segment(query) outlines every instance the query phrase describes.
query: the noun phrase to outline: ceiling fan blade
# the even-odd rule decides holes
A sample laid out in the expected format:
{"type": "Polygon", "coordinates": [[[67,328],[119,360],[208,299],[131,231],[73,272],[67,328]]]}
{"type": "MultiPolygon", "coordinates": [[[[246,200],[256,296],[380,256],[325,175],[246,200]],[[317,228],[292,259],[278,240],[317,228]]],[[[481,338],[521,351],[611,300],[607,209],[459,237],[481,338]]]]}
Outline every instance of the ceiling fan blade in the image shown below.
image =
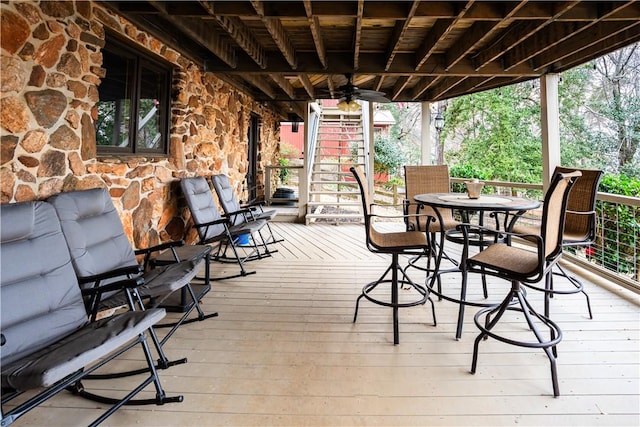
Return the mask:
{"type": "Polygon", "coordinates": [[[353,95],[354,99],[360,99],[365,101],[381,103],[388,103],[392,101],[383,96],[376,93],[371,94],[365,93],[357,93],[353,95]]]}
{"type": "Polygon", "coordinates": [[[352,91],[355,95],[370,96],[380,96],[385,97],[386,93],[378,91],[365,89],[356,88],[352,91]]]}

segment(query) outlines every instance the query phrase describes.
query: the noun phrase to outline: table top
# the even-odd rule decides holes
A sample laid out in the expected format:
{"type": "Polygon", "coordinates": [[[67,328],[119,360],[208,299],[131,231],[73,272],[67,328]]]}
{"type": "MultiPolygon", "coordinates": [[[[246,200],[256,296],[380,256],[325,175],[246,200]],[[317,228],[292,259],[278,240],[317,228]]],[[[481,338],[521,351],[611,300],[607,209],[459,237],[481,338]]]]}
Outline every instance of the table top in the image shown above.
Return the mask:
{"type": "Polygon", "coordinates": [[[433,207],[437,207],[457,209],[464,209],[480,211],[517,211],[534,209],[540,206],[540,201],[517,197],[498,195],[482,195],[477,199],[470,199],[466,193],[430,193],[426,194],[417,194],[414,198],[416,202],[425,204],[433,207]]]}

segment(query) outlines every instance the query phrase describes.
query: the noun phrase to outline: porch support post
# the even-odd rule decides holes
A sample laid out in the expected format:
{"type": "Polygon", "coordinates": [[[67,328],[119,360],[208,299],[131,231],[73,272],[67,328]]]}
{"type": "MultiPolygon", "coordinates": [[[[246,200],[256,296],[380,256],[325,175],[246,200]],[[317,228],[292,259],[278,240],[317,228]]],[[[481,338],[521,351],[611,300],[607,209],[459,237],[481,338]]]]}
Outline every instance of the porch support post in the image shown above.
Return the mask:
{"type": "Polygon", "coordinates": [[[367,179],[369,187],[371,194],[370,193],[371,200],[374,200],[374,195],[375,191],[374,184],[375,180],[374,179],[375,143],[374,138],[374,115],[373,102],[365,102],[365,104],[368,109],[368,127],[365,127],[365,129],[368,133],[368,147],[369,152],[368,156],[369,162],[368,161],[367,179]]]}
{"type": "Polygon", "coordinates": [[[430,107],[431,103],[427,101],[421,103],[421,165],[428,165],[432,164],[432,154],[433,148],[431,126],[431,111],[430,107]]]}
{"type": "Polygon", "coordinates": [[[304,109],[304,114],[303,121],[304,125],[303,150],[304,155],[303,168],[299,173],[298,200],[298,219],[304,219],[306,215],[308,202],[308,192],[309,186],[307,180],[309,168],[312,167],[308,163],[310,157],[309,148],[310,141],[309,140],[309,133],[311,129],[310,122],[310,109],[312,108],[311,103],[307,102],[304,109]]]}
{"type": "Polygon", "coordinates": [[[558,87],[559,74],[545,74],[540,78],[541,102],[541,120],[542,142],[543,188],[545,192],[549,186],[554,168],[561,163],[560,155],[559,116],[558,87]]]}

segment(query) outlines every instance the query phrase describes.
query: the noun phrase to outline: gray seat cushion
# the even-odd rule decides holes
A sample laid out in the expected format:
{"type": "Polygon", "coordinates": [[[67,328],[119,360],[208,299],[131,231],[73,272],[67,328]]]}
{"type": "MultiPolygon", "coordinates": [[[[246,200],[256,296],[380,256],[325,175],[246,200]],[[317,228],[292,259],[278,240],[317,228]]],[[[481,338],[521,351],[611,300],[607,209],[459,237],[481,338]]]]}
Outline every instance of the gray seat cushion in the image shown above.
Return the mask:
{"type": "Polygon", "coordinates": [[[31,202],[26,203],[2,205],[0,228],[0,258],[1,272],[0,279],[1,327],[7,343],[1,349],[3,369],[5,364],[21,358],[25,355],[47,346],[83,326],[87,321],[87,314],[57,217],[52,207],[45,202],[31,202]]]}
{"type": "MultiPolygon", "coordinates": [[[[222,173],[217,175],[213,175],[211,179],[215,190],[221,205],[225,213],[228,214],[243,210],[235,194],[228,177],[222,173]]],[[[253,211],[252,219],[269,221],[276,217],[277,213],[275,210],[270,210],[264,211],[257,206],[253,211]]],[[[232,219],[234,224],[238,225],[246,221],[243,215],[235,215],[232,219]]]]}
{"type": "MultiPolygon", "coordinates": [[[[126,235],[119,215],[106,189],[99,188],[87,190],[62,193],[51,197],[48,201],[55,207],[72,259],[76,274],[81,278],[105,273],[118,268],[139,265],[134,252],[126,235]]],[[[153,269],[143,274],[145,284],[138,289],[141,296],[155,298],[162,296],[181,288],[193,280],[203,260],[188,260],[182,262],[153,269]]],[[[126,304],[126,296],[121,292],[103,296],[101,308],[110,308],[126,304]]],[[[123,275],[103,282],[106,283],[123,279],[123,275]]],[[[87,283],[84,287],[92,287],[93,283],[87,283]]]]}
{"type": "MultiPolygon", "coordinates": [[[[182,178],[180,184],[195,225],[204,224],[223,219],[214,201],[212,192],[205,178],[203,177],[182,178]]],[[[196,227],[200,238],[202,242],[216,241],[226,237],[224,224],[217,224],[207,227],[196,227]]]]}
{"type": "Polygon", "coordinates": [[[0,327],[6,340],[1,351],[1,387],[11,387],[17,390],[25,390],[38,387],[47,387],[116,350],[164,317],[165,311],[160,309],[141,312],[130,312],[90,324],[60,224],[52,206],[44,201],[2,205],[0,221],[0,327]]]}

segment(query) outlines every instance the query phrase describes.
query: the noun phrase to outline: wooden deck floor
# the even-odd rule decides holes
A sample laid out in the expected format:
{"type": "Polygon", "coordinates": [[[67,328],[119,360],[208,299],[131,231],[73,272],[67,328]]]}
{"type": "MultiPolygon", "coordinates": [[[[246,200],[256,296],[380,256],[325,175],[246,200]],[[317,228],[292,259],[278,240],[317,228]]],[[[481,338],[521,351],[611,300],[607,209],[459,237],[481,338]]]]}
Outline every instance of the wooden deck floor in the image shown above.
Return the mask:
{"type": "MultiPolygon", "coordinates": [[[[438,325],[433,327],[430,309],[424,306],[400,310],[400,346],[392,345],[391,310],[362,301],[358,322],[352,323],[354,304],[363,284],[378,277],[388,265],[388,257],[370,254],[365,248],[362,225],[310,225],[274,223],[275,230],[287,240],[271,258],[249,263],[258,274],[214,283],[212,291],[201,301],[205,312],[217,311],[220,317],[183,326],[164,347],[171,358],[187,357],[190,362],[159,373],[168,395],[184,394],[184,403],[123,408],[107,420],[106,425],[237,426],[406,426],[469,425],[640,426],[640,313],[638,296],[587,283],[595,318],[589,321],[582,295],[559,296],[552,301],[552,316],[565,331],[559,350],[558,367],[561,397],[553,399],[548,360],[542,351],[514,347],[491,340],[481,343],[478,373],[469,374],[474,336],[478,333],[472,319],[475,308],[468,309],[461,341],[454,340],[457,305],[446,301],[435,301],[438,325]]],[[[100,414],[100,405],[63,393],[18,421],[17,425],[85,425],[100,414]]],[[[110,390],[126,390],[128,379],[86,383],[88,387],[110,390]]],[[[507,286],[491,282],[490,296],[504,295],[507,286]]],[[[119,361],[123,367],[140,366],[135,354],[119,361]]],[[[445,276],[445,290],[457,286],[459,274],[445,276]]],[[[213,264],[214,274],[235,269],[231,265],[213,264]]],[[[522,324],[515,320],[505,324],[517,334],[522,324]]],[[[537,292],[528,292],[538,307],[541,301],[537,292]]],[[[411,276],[425,280],[416,269],[411,276]]]]}

